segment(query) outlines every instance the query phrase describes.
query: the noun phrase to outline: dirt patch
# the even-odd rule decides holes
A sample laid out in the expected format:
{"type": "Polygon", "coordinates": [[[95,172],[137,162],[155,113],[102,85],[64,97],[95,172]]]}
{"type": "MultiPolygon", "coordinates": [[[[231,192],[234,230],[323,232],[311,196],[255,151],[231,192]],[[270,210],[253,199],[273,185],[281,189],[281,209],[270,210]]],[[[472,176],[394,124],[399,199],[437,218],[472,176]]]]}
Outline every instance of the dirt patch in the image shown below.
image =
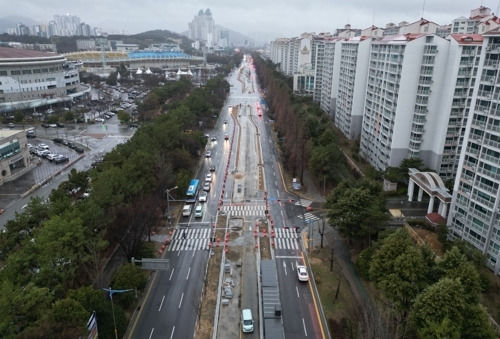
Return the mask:
{"type": "Polygon", "coordinates": [[[423,242],[431,247],[437,255],[441,257],[444,254],[442,244],[438,241],[436,233],[431,231],[420,228],[414,227],[410,227],[411,232],[410,233],[417,243],[423,242]]]}
{"type": "Polygon", "coordinates": [[[241,173],[237,173],[235,174],[234,175],[234,179],[242,179],[244,176],[245,175],[241,173]]]}

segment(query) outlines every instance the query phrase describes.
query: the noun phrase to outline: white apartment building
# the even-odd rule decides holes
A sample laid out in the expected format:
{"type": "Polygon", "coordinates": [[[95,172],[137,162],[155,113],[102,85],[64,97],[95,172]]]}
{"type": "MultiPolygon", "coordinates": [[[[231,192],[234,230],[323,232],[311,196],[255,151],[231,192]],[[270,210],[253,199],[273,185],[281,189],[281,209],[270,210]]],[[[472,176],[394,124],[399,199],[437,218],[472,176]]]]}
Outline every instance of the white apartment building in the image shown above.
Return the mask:
{"type": "Polygon", "coordinates": [[[447,224],[450,230],[449,236],[454,239],[462,239],[473,245],[479,250],[486,255],[488,265],[496,274],[500,274],[500,130],[500,88],[499,84],[500,52],[500,29],[497,28],[485,34],[482,48],[477,50],[477,54],[466,62],[473,62],[473,67],[477,67],[477,73],[470,105],[470,112],[464,139],[464,145],[461,152],[457,176],[454,187],[454,192],[447,224]]]}
{"type": "Polygon", "coordinates": [[[205,11],[201,10],[199,12],[194,18],[192,22],[189,23],[188,28],[188,35],[191,40],[198,40],[204,43],[205,46],[209,47],[213,47],[217,42],[217,37],[215,33],[215,23],[212,17],[211,9],[206,9],[205,11]]]}
{"type": "MultiPolygon", "coordinates": [[[[329,116],[333,117],[335,113],[336,103],[335,99],[336,95],[334,97],[333,93],[337,93],[338,83],[334,78],[334,74],[339,74],[334,72],[335,50],[337,41],[341,39],[338,38],[322,39],[319,43],[323,44],[323,57],[321,70],[316,72],[316,78],[322,81],[316,81],[316,86],[320,88],[319,95],[316,87],[315,92],[316,96],[315,101],[318,101],[322,110],[326,112],[329,116]]],[[[318,59],[317,64],[321,63],[318,59]]]]}
{"type": "Polygon", "coordinates": [[[465,34],[473,34],[482,33],[496,27],[491,27],[482,31],[479,30],[479,25],[485,22],[494,17],[491,12],[491,9],[483,6],[480,7],[471,11],[469,18],[464,17],[460,17],[452,21],[452,34],[458,33],[465,34]]]}
{"type": "Polygon", "coordinates": [[[369,63],[364,116],[362,126],[360,145],[361,154],[372,166],[382,171],[389,167],[398,167],[402,160],[409,157],[420,157],[428,168],[436,168],[441,158],[443,140],[447,130],[448,112],[442,111],[442,89],[447,83],[444,77],[447,67],[447,58],[449,42],[435,35],[419,34],[408,34],[403,36],[387,36],[383,39],[372,42],[369,63]]]}
{"type": "Polygon", "coordinates": [[[337,46],[338,53],[336,54],[339,65],[338,70],[334,77],[338,83],[337,86],[337,92],[334,96],[336,103],[336,109],[334,118],[335,124],[348,139],[359,139],[361,131],[364,109],[367,75],[372,38],[360,37],[355,37],[350,39],[338,41],[337,46]]]}

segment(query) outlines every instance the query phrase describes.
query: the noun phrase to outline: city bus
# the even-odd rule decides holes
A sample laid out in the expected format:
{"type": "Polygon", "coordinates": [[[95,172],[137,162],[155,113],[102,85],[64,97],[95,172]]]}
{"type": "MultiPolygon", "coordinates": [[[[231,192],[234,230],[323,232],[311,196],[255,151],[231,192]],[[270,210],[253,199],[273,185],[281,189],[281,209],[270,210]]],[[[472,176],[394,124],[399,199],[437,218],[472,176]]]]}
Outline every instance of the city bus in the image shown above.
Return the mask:
{"type": "Polygon", "coordinates": [[[199,185],[199,180],[197,179],[191,179],[187,190],[186,193],[186,203],[195,203],[197,198],[199,185]]]}

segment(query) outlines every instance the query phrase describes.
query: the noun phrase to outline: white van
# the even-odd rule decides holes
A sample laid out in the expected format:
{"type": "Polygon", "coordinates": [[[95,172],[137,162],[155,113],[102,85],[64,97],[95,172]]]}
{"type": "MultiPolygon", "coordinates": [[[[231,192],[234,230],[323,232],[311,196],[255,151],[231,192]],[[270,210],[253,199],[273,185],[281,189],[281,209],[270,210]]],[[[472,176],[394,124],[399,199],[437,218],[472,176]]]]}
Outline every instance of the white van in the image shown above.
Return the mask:
{"type": "Polygon", "coordinates": [[[198,204],[195,209],[195,213],[194,214],[195,218],[201,218],[203,215],[203,206],[200,204],[198,204]]]}
{"type": "Polygon", "coordinates": [[[242,332],[246,333],[253,332],[254,328],[254,323],[251,310],[249,309],[243,309],[241,312],[241,322],[242,332]]]}

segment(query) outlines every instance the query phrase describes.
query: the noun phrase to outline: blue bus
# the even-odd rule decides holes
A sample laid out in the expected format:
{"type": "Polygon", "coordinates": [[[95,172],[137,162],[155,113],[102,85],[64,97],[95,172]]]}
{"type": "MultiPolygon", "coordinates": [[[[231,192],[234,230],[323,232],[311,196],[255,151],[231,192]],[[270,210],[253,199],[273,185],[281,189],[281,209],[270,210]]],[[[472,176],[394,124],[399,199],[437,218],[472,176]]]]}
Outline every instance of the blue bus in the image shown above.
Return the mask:
{"type": "Polygon", "coordinates": [[[199,180],[197,179],[191,179],[188,188],[186,192],[186,203],[195,203],[197,198],[199,185],[199,180]]]}

